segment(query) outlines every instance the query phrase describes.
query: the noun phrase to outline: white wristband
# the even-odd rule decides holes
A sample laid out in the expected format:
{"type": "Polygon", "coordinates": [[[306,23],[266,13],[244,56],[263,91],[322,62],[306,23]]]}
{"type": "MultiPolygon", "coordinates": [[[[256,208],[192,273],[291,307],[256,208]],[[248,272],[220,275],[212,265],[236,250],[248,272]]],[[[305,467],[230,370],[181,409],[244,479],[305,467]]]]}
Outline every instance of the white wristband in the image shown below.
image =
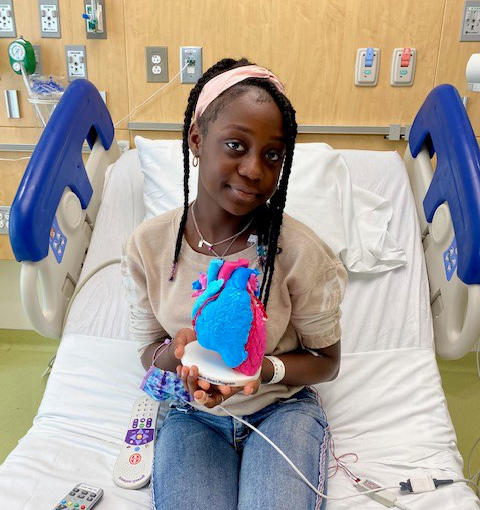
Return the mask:
{"type": "Polygon", "coordinates": [[[282,360],[275,356],[264,356],[268,359],[273,363],[274,373],[272,378],[269,382],[265,383],[269,385],[274,384],[278,383],[284,379],[285,373],[285,366],[282,360]]]}

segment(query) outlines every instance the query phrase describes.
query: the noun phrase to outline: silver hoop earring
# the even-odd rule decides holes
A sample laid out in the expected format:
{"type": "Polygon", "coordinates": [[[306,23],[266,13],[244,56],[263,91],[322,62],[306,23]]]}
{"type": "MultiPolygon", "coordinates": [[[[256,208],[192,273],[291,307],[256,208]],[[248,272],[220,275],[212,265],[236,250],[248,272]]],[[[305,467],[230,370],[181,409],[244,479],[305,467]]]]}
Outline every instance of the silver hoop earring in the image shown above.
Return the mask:
{"type": "Polygon", "coordinates": [[[192,160],[192,165],[193,167],[197,167],[199,163],[199,157],[196,155],[195,155],[192,160]]]}

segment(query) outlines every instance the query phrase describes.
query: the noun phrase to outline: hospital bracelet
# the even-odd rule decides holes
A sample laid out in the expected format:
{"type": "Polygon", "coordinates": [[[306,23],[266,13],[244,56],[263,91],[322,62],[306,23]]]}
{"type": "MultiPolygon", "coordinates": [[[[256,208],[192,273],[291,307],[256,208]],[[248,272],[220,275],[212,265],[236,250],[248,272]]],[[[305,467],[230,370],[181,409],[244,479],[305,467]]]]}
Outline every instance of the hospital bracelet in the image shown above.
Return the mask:
{"type": "Polygon", "coordinates": [[[273,377],[270,381],[266,383],[267,385],[279,383],[281,381],[282,381],[285,375],[285,366],[282,360],[275,356],[265,356],[265,358],[269,359],[273,365],[274,371],[273,377]]]}

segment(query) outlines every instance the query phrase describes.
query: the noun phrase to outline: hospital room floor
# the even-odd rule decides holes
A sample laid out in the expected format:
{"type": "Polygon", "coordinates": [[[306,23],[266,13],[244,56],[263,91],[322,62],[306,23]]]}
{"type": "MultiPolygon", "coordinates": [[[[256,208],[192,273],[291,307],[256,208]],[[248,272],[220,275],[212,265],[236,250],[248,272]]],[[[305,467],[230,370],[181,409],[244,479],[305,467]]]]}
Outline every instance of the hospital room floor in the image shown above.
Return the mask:
{"type": "MultiPolygon", "coordinates": [[[[16,445],[18,440],[23,437],[31,426],[46,387],[47,378],[41,376],[58,348],[59,341],[44,338],[32,331],[0,329],[0,463],[2,463],[8,454],[16,445]]],[[[449,411],[457,434],[459,449],[466,463],[470,451],[480,432],[480,381],[476,373],[474,352],[460,360],[452,361],[439,360],[439,365],[443,387],[447,399],[449,411]]],[[[473,473],[480,468],[480,445],[472,458],[473,473]]]]}

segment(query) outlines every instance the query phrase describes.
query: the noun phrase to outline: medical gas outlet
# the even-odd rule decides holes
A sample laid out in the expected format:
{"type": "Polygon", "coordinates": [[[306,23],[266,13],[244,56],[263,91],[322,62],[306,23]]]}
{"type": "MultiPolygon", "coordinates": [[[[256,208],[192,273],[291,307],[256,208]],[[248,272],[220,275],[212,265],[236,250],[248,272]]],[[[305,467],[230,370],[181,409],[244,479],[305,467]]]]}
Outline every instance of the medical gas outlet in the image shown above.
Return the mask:
{"type": "Polygon", "coordinates": [[[82,15],[86,22],[86,31],[87,39],[107,39],[106,28],[106,19],[105,4],[104,0],[84,0],[84,7],[85,11],[82,15]]]}
{"type": "Polygon", "coordinates": [[[391,86],[409,86],[413,85],[416,63],[416,48],[395,48],[393,52],[391,70],[391,86]]]}
{"type": "Polygon", "coordinates": [[[358,49],[357,53],[355,73],[355,86],[376,86],[378,81],[378,77],[380,62],[380,49],[369,47],[367,48],[362,48],[358,49]]]}

